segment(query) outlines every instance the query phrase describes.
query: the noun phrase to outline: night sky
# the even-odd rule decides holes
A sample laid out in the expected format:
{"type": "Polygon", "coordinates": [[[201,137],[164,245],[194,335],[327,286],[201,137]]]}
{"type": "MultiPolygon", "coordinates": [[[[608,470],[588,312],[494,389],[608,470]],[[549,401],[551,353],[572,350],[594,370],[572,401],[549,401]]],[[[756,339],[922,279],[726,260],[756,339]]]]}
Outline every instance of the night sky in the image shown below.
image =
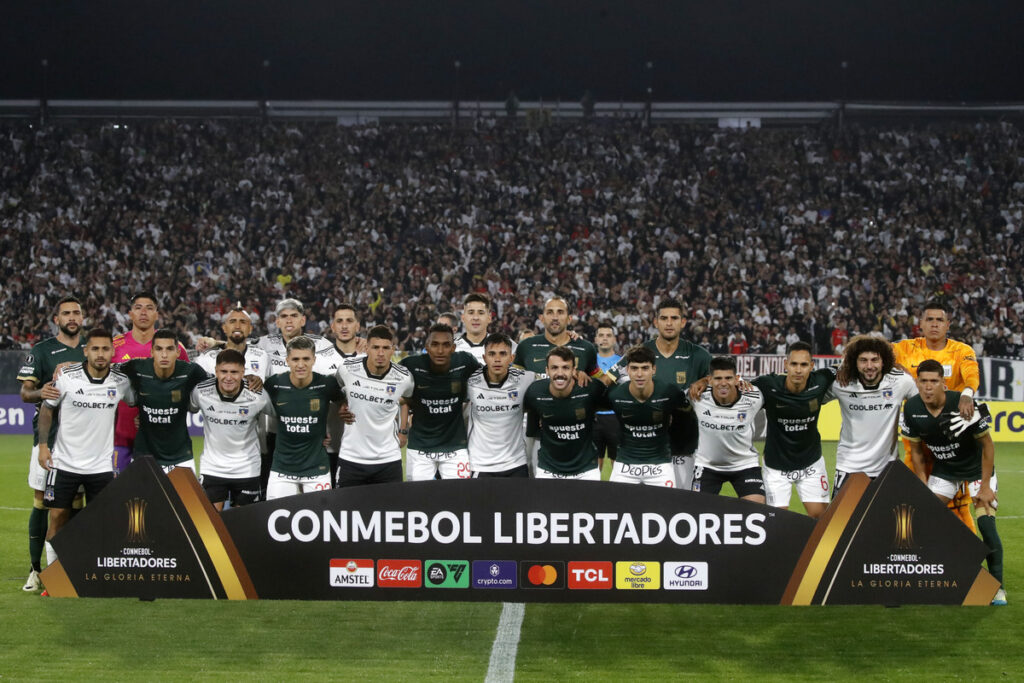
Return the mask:
{"type": "Polygon", "coordinates": [[[641,101],[649,84],[659,101],[751,101],[864,100],[1002,102],[1024,101],[1024,7],[1019,2],[830,0],[812,2],[715,0],[711,2],[576,0],[527,0],[500,2],[485,0],[267,2],[258,0],[34,2],[5,2],[0,29],[0,99],[39,98],[44,89],[41,59],[49,60],[45,89],[50,98],[260,99],[452,99],[455,85],[454,60],[461,60],[459,87],[463,100],[502,100],[513,88],[520,98],[577,101],[588,88],[599,101],[641,101]]]}

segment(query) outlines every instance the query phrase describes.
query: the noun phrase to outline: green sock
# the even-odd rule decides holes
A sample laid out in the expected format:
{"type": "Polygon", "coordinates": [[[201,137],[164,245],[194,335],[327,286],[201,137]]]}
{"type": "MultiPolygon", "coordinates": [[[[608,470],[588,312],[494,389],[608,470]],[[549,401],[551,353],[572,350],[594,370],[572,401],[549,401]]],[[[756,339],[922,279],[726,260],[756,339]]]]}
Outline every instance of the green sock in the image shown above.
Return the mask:
{"type": "Polygon", "coordinates": [[[978,527],[983,540],[989,548],[990,551],[986,559],[989,571],[1002,585],[1003,581],[1003,549],[1001,540],[996,529],[996,517],[991,515],[983,515],[977,518],[978,527]]]}
{"type": "Polygon", "coordinates": [[[30,560],[33,571],[41,571],[41,558],[44,546],[45,538],[48,526],[48,511],[44,509],[34,508],[31,511],[28,525],[29,535],[29,542],[30,560]]]}

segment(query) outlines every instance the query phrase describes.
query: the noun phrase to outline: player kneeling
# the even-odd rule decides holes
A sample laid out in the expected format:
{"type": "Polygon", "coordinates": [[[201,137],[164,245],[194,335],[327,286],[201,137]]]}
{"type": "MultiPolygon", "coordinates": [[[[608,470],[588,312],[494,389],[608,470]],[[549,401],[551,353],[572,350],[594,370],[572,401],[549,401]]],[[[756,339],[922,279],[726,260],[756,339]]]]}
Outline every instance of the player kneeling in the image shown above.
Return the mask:
{"type": "Polygon", "coordinates": [[[234,507],[257,502],[261,499],[260,472],[261,461],[257,427],[261,415],[272,415],[267,394],[250,390],[245,384],[245,357],[238,350],[228,349],[217,354],[214,369],[215,377],[199,384],[191,394],[190,411],[201,412],[204,422],[204,448],[200,460],[200,481],[209,499],[216,509],[222,510],[226,500],[234,507]]]}
{"type": "Polygon", "coordinates": [[[612,387],[607,394],[607,400],[621,426],[621,439],[609,481],[668,487],[675,487],[677,483],[671,461],[671,448],[669,436],[670,422],[687,403],[685,396],[675,383],[664,382],[655,378],[656,355],[649,347],[635,347],[626,353],[625,360],[629,381],[612,387]]]}
{"type": "Polygon", "coordinates": [[[745,500],[760,503],[766,502],[758,452],[753,445],[755,415],[763,408],[764,400],[761,391],[755,387],[748,391],[741,391],[735,361],[728,357],[716,357],[710,363],[710,383],[694,402],[694,411],[697,417],[700,437],[695,457],[695,473],[693,490],[718,495],[724,483],[730,483],[738,496],[745,500]]]}

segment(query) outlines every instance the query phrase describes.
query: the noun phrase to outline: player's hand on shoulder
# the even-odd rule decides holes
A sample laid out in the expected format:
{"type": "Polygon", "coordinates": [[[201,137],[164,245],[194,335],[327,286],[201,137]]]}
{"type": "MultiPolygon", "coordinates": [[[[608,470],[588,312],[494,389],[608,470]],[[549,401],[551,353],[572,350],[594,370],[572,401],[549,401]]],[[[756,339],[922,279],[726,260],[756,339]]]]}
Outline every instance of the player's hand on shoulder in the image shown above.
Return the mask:
{"type": "Polygon", "coordinates": [[[368,345],[367,339],[362,337],[355,337],[355,348],[357,353],[362,354],[367,353],[368,345]]]}
{"type": "Polygon", "coordinates": [[[704,377],[694,381],[691,384],[687,393],[688,397],[691,402],[698,400],[700,396],[707,387],[709,383],[709,377],[704,377]]]}
{"type": "Polygon", "coordinates": [[[343,424],[353,424],[356,418],[354,413],[352,413],[347,403],[343,403],[339,406],[338,415],[343,424]]]}
{"type": "Polygon", "coordinates": [[[54,385],[53,380],[44,384],[40,389],[40,398],[43,400],[57,400],[60,396],[60,392],[54,385]]]}
{"type": "Polygon", "coordinates": [[[744,379],[740,378],[739,380],[738,387],[740,392],[748,392],[752,391],[756,388],[753,384],[748,381],[744,379]]]}
{"type": "Polygon", "coordinates": [[[76,364],[72,362],[64,362],[57,365],[55,369],[53,374],[52,381],[54,382],[62,375],[64,370],[68,367],[76,364]]]}
{"type": "Polygon", "coordinates": [[[258,393],[262,391],[263,385],[263,379],[256,375],[245,375],[248,387],[252,391],[258,393]]]}
{"type": "Polygon", "coordinates": [[[571,330],[567,330],[568,336],[569,334],[570,341],[576,341],[581,339],[581,335],[575,331],[570,329],[571,330]]]}
{"type": "Polygon", "coordinates": [[[580,387],[586,387],[591,381],[591,377],[581,370],[575,370],[575,376],[576,384],[580,387]]]}
{"type": "Polygon", "coordinates": [[[958,407],[960,416],[965,420],[970,420],[975,414],[973,397],[969,396],[961,395],[959,401],[958,407]]]}
{"type": "Polygon", "coordinates": [[[196,348],[197,352],[202,353],[217,346],[224,344],[224,341],[219,341],[211,337],[205,336],[200,336],[196,343],[196,348]]]}

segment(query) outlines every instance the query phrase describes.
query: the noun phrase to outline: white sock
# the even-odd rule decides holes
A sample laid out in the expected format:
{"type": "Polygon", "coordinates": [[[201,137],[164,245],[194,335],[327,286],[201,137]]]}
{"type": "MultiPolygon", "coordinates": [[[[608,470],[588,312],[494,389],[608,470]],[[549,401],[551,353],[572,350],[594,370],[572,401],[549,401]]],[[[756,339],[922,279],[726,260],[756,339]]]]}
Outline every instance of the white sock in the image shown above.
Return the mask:
{"type": "Polygon", "coordinates": [[[56,552],[49,541],[46,541],[44,546],[45,548],[47,563],[48,566],[54,564],[57,560],[57,556],[56,552]]]}

